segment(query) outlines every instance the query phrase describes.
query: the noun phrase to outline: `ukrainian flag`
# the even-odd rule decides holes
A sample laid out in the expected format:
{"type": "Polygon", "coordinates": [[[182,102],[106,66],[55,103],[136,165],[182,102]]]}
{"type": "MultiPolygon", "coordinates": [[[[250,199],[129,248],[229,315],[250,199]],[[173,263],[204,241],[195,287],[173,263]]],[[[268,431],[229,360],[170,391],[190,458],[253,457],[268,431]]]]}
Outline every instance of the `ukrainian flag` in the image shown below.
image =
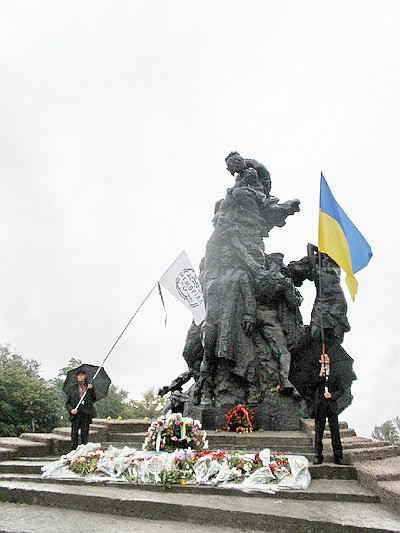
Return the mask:
{"type": "Polygon", "coordinates": [[[318,248],[320,252],[325,253],[335,261],[346,273],[346,283],[349,289],[353,302],[357,293],[358,283],[354,274],[366,266],[370,260],[373,254],[370,246],[363,236],[350,220],[336,201],[321,171],[320,200],[319,225],[318,240],[318,248]]]}

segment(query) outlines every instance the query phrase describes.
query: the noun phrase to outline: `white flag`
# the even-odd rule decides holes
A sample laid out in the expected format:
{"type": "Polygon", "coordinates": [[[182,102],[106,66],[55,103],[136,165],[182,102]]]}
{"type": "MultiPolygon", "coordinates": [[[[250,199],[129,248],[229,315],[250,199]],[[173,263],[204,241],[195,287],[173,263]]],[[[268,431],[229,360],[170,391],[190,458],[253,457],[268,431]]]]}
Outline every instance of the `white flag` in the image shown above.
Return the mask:
{"type": "Polygon", "coordinates": [[[202,290],[200,283],[185,250],[177,257],[177,258],[161,278],[160,283],[174,296],[189,309],[192,313],[194,321],[198,326],[204,319],[206,314],[202,290]]]}

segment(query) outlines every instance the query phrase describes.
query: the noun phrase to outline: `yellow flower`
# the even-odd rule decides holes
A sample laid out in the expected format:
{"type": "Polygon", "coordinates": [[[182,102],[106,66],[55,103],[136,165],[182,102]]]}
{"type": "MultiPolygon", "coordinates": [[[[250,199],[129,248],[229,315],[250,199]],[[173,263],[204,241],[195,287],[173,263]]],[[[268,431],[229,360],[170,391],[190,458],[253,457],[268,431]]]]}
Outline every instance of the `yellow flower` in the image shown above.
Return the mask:
{"type": "Polygon", "coordinates": [[[147,421],[149,420],[149,417],[145,416],[147,417],[144,417],[144,420],[147,421]]]}
{"type": "Polygon", "coordinates": [[[108,415],[107,420],[111,420],[111,416],[109,416],[108,415]]]}
{"type": "Polygon", "coordinates": [[[122,420],[122,417],[120,416],[119,415],[118,420],[122,420]]]}

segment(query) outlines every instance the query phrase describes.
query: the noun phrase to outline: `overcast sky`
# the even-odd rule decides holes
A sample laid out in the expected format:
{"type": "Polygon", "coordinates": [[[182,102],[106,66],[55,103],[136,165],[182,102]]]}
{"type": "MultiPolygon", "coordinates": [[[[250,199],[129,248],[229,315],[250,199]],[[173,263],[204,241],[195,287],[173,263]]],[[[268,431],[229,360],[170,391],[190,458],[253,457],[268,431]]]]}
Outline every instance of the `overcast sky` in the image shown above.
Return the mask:
{"type": "MultiPolygon", "coordinates": [[[[373,426],[400,414],[399,265],[398,207],[400,156],[399,144],[400,76],[399,0],[307,0],[180,1],[4,0],[0,2],[0,150],[0,248],[1,254],[0,343],[8,343],[25,357],[39,360],[44,378],[52,378],[72,357],[99,364],[133,314],[177,255],[185,248],[196,270],[211,232],[214,204],[233,183],[223,158],[232,150],[264,163],[272,175],[272,193],[283,201],[299,197],[302,211],[287,219],[286,227],[274,229],[265,241],[266,252],[284,252],[286,262],[304,257],[308,241],[316,243],[320,170],[324,174],[338,202],[368,240],[375,254],[368,267],[358,273],[359,293],[354,304],[348,296],[351,329],[343,346],[353,358],[358,379],[353,386],[354,402],[342,416],[361,435],[369,436],[373,426]]],[[[164,328],[164,310],[154,290],[108,359],[105,367],[114,382],[136,400],[145,389],[165,385],[187,368],[180,354],[192,316],[167,293],[168,326],[164,328]]],[[[307,324],[315,291],[311,284],[304,289],[303,319],[307,324]]]]}

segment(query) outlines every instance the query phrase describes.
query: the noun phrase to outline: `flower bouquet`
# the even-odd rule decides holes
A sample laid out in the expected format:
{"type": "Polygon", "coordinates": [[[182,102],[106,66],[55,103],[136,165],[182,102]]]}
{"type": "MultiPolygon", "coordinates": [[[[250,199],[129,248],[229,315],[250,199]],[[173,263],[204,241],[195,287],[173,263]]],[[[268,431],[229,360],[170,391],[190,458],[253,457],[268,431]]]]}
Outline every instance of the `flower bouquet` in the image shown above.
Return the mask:
{"type": "Polygon", "coordinates": [[[101,447],[96,450],[88,453],[79,457],[72,459],[67,462],[67,468],[73,472],[82,476],[86,476],[96,471],[97,465],[100,459],[106,456],[105,455],[104,448],[101,447]]]}
{"type": "Polygon", "coordinates": [[[284,453],[276,452],[270,457],[269,467],[271,471],[274,476],[275,481],[278,482],[284,477],[288,475],[292,475],[290,465],[287,457],[284,453]]]}
{"type": "Polygon", "coordinates": [[[227,425],[224,429],[228,431],[234,431],[242,433],[252,433],[253,429],[253,425],[252,421],[255,417],[254,413],[251,409],[246,407],[242,405],[238,405],[230,410],[224,415],[227,421],[227,425]]]}
{"type": "MultiPolygon", "coordinates": [[[[51,478],[71,478],[71,472],[89,481],[123,481],[131,483],[160,484],[167,488],[177,485],[195,484],[219,486],[229,488],[237,488],[246,492],[259,491],[272,493],[284,489],[303,489],[309,486],[311,480],[306,457],[287,455],[266,448],[254,454],[239,452],[233,453],[221,450],[211,452],[205,449],[177,449],[171,453],[157,453],[137,450],[125,447],[121,450],[110,446],[106,451],[94,442],[88,445],[82,445],[71,455],[62,456],[59,460],[44,466],[42,477],[51,478]]],[[[164,421],[175,420],[175,415],[166,417],[164,421]]]]}
{"type": "Polygon", "coordinates": [[[201,429],[200,421],[185,417],[178,413],[169,413],[162,415],[155,421],[150,426],[147,431],[142,450],[171,452],[177,449],[188,448],[195,450],[202,450],[208,448],[208,444],[205,431],[201,429]]]}

